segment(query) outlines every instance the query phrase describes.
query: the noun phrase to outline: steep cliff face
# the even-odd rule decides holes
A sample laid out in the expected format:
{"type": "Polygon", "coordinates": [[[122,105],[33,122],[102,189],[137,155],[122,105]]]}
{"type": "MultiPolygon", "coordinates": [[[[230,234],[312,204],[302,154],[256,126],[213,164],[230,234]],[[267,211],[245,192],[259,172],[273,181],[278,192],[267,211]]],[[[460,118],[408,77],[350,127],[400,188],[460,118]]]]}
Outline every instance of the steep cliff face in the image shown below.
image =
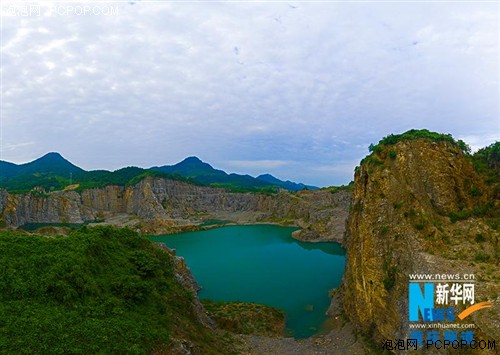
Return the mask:
{"type": "MultiPolygon", "coordinates": [[[[345,312],[357,326],[376,340],[405,338],[408,334],[408,275],[412,273],[474,273],[482,282],[476,291],[477,299],[498,301],[498,233],[487,213],[498,209],[499,205],[494,199],[493,191],[476,172],[459,148],[447,142],[432,143],[424,140],[401,141],[385,148],[365,159],[356,172],[351,213],[348,220],[346,237],[347,259],[343,287],[345,312]],[[483,253],[488,257],[478,258],[478,253],[483,253]],[[478,244],[478,234],[484,239],[478,244]]],[[[498,336],[498,312],[486,310],[478,318],[477,314],[471,317],[485,336],[498,336]]]]}
{"type": "Polygon", "coordinates": [[[104,221],[135,226],[147,233],[162,233],[177,230],[201,223],[204,219],[216,219],[229,220],[238,223],[270,222],[299,225],[305,229],[294,235],[297,239],[310,240],[341,240],[343,235],[350,202],[350,192],[344,191],[333,193],[326,190],[292,193],[284,191],[273,195],[250,193],[232,193],[220,188],[204,187],[171,180],[150,177],[142,180],[136,185],[127,187],[113,186],[97,189],[89,189],[79,193],[72,191],[63,191],[46,194],[36,192],[22,195],[9,194],[4,190],[0,190],[0,220],[6,227],[15,227],[30,223],[80,223],[96,221],[104,221]]]}
{"type": "Polygon", "coordinates": [[[80,196],[75,192],[54,192],[49,196],[41,194],[34,194],[14,195],[2,191],[3,197],[0,199],[1,219],[3,226],[18,226],[30,223],[83,223],[85,219],[92,219],[92,212],[81,208],[80,196]]]}

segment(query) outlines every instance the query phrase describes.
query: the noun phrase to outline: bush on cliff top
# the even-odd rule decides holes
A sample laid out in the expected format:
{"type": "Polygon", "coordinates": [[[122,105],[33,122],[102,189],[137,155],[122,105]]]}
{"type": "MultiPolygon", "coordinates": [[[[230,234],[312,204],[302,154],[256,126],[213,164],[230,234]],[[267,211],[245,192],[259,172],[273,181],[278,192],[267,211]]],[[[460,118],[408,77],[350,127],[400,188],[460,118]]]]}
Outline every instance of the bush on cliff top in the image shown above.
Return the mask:
{"type": "Polygon", "coordinates": [[[170,340],[182,331],[185,338],[203,338],[207,345],[215,339],[195,320],[191,310],[192,295],[175,280],[172,257],[146,239],[127,229],[96,228],[90,229],[84,228],[66,237],[49,238],[10,232],[0,232],[0,341],[0,353],[32,354],[37,353],[65,354],[70,353],[129,353],[146,354],[155,348],[168,346],[170,340]]]}
{"type": "Polygon", "coordinates": [[[371,144],[369,148],[370,152],[380,153],[384,146],[390,146],[402,141],[408,141],[418,139],[423,139],[427,140],[431,142],[447,142],[459,148],[466,154],[470,154],[471,150],[469,146],[465,142],[461,140],[456,140],[449,134],[443,134],[430,131],[426,129],[416,130],[418,129],[413,129],[408,131],[401,134],[391,134],[381,139],[377,145],[371,144]]]}
{"type": "MultiPolygon", "coordinates": [[[[385,148],[396,144],[403,141],[409,141],[418,139],[422,139],[431,142],[447,142],[459,148],[464,154],[469,155],[471,151],[470,147],[466,143],[461,140],[456,140],[449,134],[441,134],[424,129],[420,130],[413,129],[401,134],[390,134],[380,140],[378,144],[370,144],[369,149],[370,154],[361,160],[361,164],[367,164],[374,167],[378,165],[383,166],[385,161],[379,159],[381,154],[384,152],[385,148]]],[[[389,159],[394,160],[397,156],[397,152],[391,149],[388,153],[389,159]]]]}

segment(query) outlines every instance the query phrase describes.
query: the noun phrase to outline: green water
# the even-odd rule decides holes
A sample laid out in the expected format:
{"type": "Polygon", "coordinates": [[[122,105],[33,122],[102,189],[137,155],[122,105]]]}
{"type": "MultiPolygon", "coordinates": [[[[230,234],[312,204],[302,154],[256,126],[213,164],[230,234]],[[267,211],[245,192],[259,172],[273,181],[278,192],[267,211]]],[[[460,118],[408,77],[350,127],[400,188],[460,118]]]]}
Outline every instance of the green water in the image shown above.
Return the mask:
{"type": "Polygon", "coordinates": [[[164,242],[168,247],[176,249],[177,255],[183,256],[202,289],[199,293],[201,299],[205,298],[218,301],[238,301],[259,303],[277,307],[285,311],[287,315],[287,329],[291,336],[298,338],[304,338],[318,333],[326,319],[325,314],[330,302],[328,295],[329,289],[339,286],[344,271],[345,261],[345,251],[338,243],[305,243],[294,240],[290,235],[296,228],[267,225],[253,225],[249,226],[230,226],[209,230],[154,237],[151,240],[164,242]]]}

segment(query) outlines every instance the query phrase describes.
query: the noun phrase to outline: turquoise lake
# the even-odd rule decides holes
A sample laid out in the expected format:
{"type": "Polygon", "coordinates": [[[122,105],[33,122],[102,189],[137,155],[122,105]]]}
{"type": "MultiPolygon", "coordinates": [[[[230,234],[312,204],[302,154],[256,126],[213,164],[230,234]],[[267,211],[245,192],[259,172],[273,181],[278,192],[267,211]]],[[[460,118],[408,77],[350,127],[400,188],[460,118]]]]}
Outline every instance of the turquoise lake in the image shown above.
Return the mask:
{"type": "Polygon", "coordinates": [[[259,303],[276,307],[285,311],[287,315],[287,332],[296,338],[304,338],[319,333],[326,318],[325,314],[330,302],[328,295],[329,290],[340,285],[345,265],[345,250],[337,243],[303,243],[292,238],[291,233],[297,228],[283,227],[272,225],[250,225],[248,226],[228,226],[202,231],[182,233],[173,235],[151,237],[152,241],[164,242],[168,247],[176,249],[178,256],[183,256],[202,289],[199,293],[200,299],[209,299],[217,301],[238,301],[259,303]]]}

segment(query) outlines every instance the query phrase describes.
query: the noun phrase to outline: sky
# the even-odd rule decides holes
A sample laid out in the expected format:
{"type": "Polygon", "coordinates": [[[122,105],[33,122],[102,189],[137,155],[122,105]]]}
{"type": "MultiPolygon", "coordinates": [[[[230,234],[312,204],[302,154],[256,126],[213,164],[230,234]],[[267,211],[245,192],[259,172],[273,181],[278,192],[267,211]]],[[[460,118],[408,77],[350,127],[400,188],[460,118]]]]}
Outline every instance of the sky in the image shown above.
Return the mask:
{"type": "Polygon", "coordinates": [[[148,167],[173,164],[194,155],[224,171],[254,175],[270,173],[279,178],[320,186],[345,184],[352,180],[354,168],[368,152],[368,146],[389,134],[419,128],[450,134],[477,149],[500,139],[500,2],[449,2],[239,1],[74,1],[1,1],[1,130],[0,159],[17,163],[28,162],[54,150],[81,168],[114,170],[126,166],[148,167]]]}

